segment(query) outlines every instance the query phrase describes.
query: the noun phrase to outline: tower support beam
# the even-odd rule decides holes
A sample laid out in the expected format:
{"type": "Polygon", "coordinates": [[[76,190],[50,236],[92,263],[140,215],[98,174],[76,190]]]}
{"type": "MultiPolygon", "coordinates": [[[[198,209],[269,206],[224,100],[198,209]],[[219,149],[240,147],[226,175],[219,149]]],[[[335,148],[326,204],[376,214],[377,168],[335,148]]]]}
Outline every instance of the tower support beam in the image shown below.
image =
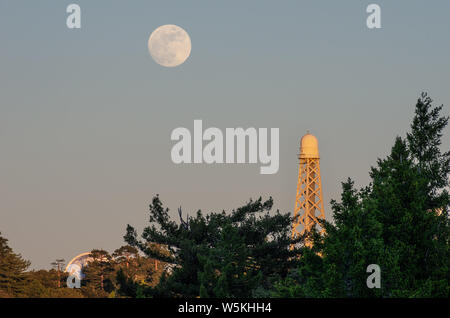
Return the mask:
{"type": "MultiPolygon", "coordinates": [[[[315,226],[320,233],[324,232],[323,228],[319,223],[319,219],[325,219],[324,212],[322,190],[320,170],[320,160],[318,148],[318,142],[315,136],[308,133],[302,137],[301,142],[299,159],[300,161],[298,177],[296,198],[294,212],[294,221],[292,227],[292,238],[311,232],[315,226]]],[[[304,245],[311,247],[312,243],[308,238],[304,245]]]]}

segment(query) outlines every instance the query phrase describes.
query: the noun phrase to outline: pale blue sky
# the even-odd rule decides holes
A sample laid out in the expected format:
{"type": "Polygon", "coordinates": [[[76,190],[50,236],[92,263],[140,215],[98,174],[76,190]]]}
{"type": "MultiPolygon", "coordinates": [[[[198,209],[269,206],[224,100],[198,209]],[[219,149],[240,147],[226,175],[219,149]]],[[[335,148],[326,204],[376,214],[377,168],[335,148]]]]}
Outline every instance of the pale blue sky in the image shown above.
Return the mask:
{"type": "MultiPolygon", "coordinates": [[[[449,113],[450,95],[450,2],[446,0],[360,1],[255,1],[40,1],[0,0],[0,230],[10,241],[11,246],[33,262],[33,268],[49,267],[51,260],[62,257],[67,260],[79,253],[96,248],[112,250],[123,244],[122,238],[127,222],[141,229],[147,222],[148,203],[156,192],[174,212],[179,205],[192,214],[199,207],[205,212],[237,207],[251,197],[272,195],[281,211],[293,211],[298,169],[297,155],[300,137],[309,129],[319,139],[322,179],[327,218],[331,215],[329,200],[340,196],[340,182],[350,176],[361,186],[367,185],[369,167],[389,151],[396,135],[404,135],[409,128],[416,99],[424,89],[449,113]],[[204,127],[280,127],[280,169],[277,175],[259,175],[259,165],[174,165],[170,158],[170,132],[177,127],[193,128],[193,119],[203,119],[204,127]],[[147,50],[147,40],[153,30],[162,24],[177,24],[188,32],[192,41],[192,53],[186,63],[176,68],[164,68],[153,62],[147,50]],[[65,7],[71,3],[80,4],[82,11],[82,30],[67,30],[65,7]],[[377,2],[382,8],[382,30],[366,29],[366,6],[377,2]]],[[[450,149],[448,130],[444,138],[443,149],[450,149]]]]}

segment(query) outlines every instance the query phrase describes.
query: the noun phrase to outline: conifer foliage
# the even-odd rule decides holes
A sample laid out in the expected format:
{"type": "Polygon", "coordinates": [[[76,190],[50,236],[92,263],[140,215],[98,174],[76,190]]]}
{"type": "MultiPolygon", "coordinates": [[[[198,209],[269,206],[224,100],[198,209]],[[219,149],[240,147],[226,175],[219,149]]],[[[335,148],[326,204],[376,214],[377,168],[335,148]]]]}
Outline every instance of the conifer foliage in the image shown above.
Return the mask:
{"type": "Polygon", "coordinates": [[[23,259],[21,255],[14,253],[12,249],[9,247],[7,239],[1,236],[0,232],[0,290],[5,297],[9,296],[14,297],[19,296],[20,294],[26,286],[28,282],[27,276],[25,272],[30,265],[29,261],[23,259]]]}
{"type": "Polygon", "coordinates": [[[350,179],[342,185],[341,203],[332,202],[334,224],[325,222],[326,233],[325,237],[315,236],[314,252],[307,252],[301,260],[301,265],[284,280],[278,282],[273,295],[281,297],[449,297],[449,224],[448,211],[450,202],[449,193],[450,152],[441,152],[440,147],[444,129],[448,122],[448,117],[441,114],[443,106],[433,107],[431,99],[424,92],[417,102],[411,129],[406,138],[397,137],[389,155],[384,159],[379,159],[376,166],[370,169],[371,185],[361,190],[354,190],[354,184],[350,179]],[[381,269],[381,289],[371,289],[366,286],[366,267],[371,264],[378,264],[381,269]]]}

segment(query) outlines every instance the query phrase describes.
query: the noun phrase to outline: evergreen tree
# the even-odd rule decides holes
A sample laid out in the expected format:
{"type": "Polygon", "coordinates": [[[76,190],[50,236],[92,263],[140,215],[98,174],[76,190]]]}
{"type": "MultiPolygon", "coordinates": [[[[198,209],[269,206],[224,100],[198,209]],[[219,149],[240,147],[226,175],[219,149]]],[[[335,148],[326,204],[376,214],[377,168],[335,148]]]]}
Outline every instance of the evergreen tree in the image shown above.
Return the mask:
{"type": "Polygon", "coordinates": [[[407,142],[398,137],[390,155],[384,160],[378,160],[378,166],[372,169],[373,190],[371,196],[376,204],[376,217],[383,225],[383,237],[386,248],[386,254],[397,266],[385,267],[383,271],[390,279],[385,279],[385,287],[382,292],[386,296],[447,296],[449,291],[448,282],[448,265],[450,261],[448,246],[449,235],[448,208],[450,202],[448,193],[450,152],[442,154],[440,150],[442,132],[448,122],[448,117],[439,116],[443,106],[432,108],[432,101],[426,94],[422,94],[416,105],[415,114],[411,128],[411,132],[407,134],[407,142]],[[390,272],[395,270],[395,274],[390,272]]]}
{"type": "Polygon", "coordinates": [[[136,298],[137,294],[137,289],[139,285],[128,275],[125,272],[123,268],[119,268],[116,275],[116,282],[117,286],[116,290],[118,295],[131,297],[136,298]]]}
{"type": "MultiPolygon", "coordinates": [[[[55,282],[58,278],[58,274],[56,270],[52,269],[48,271],[44,270],[31,271],[26,273],[29,281],[22,291],[21,296],[25,297],[38,298],[81,298],[84,296],[79,289],[75,288],[66,288],[63,284],[62,288],[58,288],[55,282]]],[[[67,281],[68,273],[63,272],[60,273],[61,281],[63,282],[67,281]]]]}
{"type": "Polygon", "coordinates": [[[89,297],[107,297],[109,293],[114,290],[114,261],[107,251],[99,249],[95,249],[91,251],[90,256],[92,259],[83,270],[85,277],[83,281],[84,285],[82,288],[85,295],[89,297]]]}
{"type": "MultiPolygon", "coordinates": [[[[162,272],[163,267],[158,271],[155,260],[140,256],[138,250],[134,247],[127,245],[116,249],[113,255],[115,262],[115,269],[116,273],[114,285],[116,286],[117,291],[116,295],[131,297],[137,297],[137,287],[141,284],[148,287],[155,284],[162,272]]],[[[150,248],[157,248],[153,244],[150,248]]]]}
{"type": "Polygon", "coordinates": [[[443,130],[448,125],[449,116],[441,116],[443,105],[437,107],[433,107],[432,100],[426,93],[422,93],[422,97],[418,99],[415,110],[415,115],[411,127],[411,132],[407,134],[408,147],[413,161],[417,166],[419,174],[426,180],[424,190],[426,191],[427,199],[426,205],[433,210],[446,208],[449,201],[449,195],[448,191],[450,167],[450,151],[441,153],[440,146],[442,142],[443,130]]]}
{"type": "Polygon", "coordinates": [[[326,236],[321,236],[317,233],[311,233],[314,244],[312,248],[304,247],[299,267],[291,272],[287,278],[277,284],[273,295],[277,297],[365,297],[377,296],[377,290],[368,289],[366,285],[367,274],[366,269],[368,265],[379,262],[383,257],[384,250],[381,235],[381,225],[375,218],[374,214],[370,212],[372,210],[371,201],[367,200],[368,190],[355,191],[353,180],[349,179],[342,186],[341,202],[332,201],[333,216],[336,224],[323,221],[322,224],[326,230],[326,236]]]}
{"type": "Polygon", "coordinates": [[[116,263],[120,265],[125,264],[126,268],[130,268],[130,263],[132,260],[137,258],[138,254],[138,250],[134,247],[127,245],[126,245],[119,248],[114,251],[113,255],[112,255],[116,263]]]}
{"type": "Polygon", "coordinates": [[[6,238],[2,237],[0,232],[0,290],[5,294],[14,297],[20,296],[24,288],[28,282],[27,276],[25,273],[26,269],[30,266],[30,262],[23,259],[21,255],[14,253],[12,249],[8,245],[8,241],[6,238]]]}
{"type": "Polygon", "coordinates": [[[340,204],[332,201],[334,224],[324,222],[326,233],[323,237],[313,233],[315,243],[312,249],[305,248],[298,268],[292,271],[288,277],[278,282],[273,293],[274,296],[305,297],[449,297],[449,226],[448,209],[450,202],[448,193],[450,152],[441,153],[439,148],[443,131],[449,119],[440,115],[443,106],[433,108],[431,99],[423,93],[416,105],[415,114],[410,132],[405,140],[397,137],[389,155],[384,159],[379,159],[376,166],[372,168],[370,174],[372,181],[368,187],[360,191],[354,190],[353,184],[350,180],[343,184],[343,190],[340,204]],[[364,272],[369,264],[378,264],[381,269],[381,290],[369,289],[365,285],[368,274],[364,272]]]}
{"type": "Polygon", "coordinates": [[[145,228],[142,235],[142,241],[138,239],[136,231],[128,224],[125,240],[130,245],[139,247],[148,256],[172,264],[173,273],[163,275],[158,285],[148,293],[155,296],[192,297],[251,297],[253,292],[258,289],[271,287],[271,277],[285,277],[289,269],[297,260],[298,249],[289,250],[289,246],[297,241],[290,238],[292,219],[289,214],[269,213],[273,204],[272,198],[262,203],[261,198],[231,212],[211,213],[205,217],[199,210],[195,217],[184,219],[179,208],[180,224],[170,219],[167,208],[163,207],[157,195],[150,206],[150,219],[151,225],[145,228]],[[149,248],[149,243],[156,243],[166,247],[169,253],[162,253],[149,248]]]}

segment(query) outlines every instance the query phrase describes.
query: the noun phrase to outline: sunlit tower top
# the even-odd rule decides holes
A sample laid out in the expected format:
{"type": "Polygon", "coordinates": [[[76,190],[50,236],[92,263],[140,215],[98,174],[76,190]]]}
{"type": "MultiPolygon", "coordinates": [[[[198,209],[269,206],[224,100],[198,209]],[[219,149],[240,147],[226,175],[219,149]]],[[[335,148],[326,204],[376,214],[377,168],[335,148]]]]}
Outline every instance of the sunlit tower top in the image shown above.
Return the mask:
{"type": "MultiPolygon", "coordinates": [[[[316,137],[308,132],[307,134],[302,137],[300,144],[300,152],[299,159],[300,161],[296,196],[294,212],[294,220],[292,230],[292,236],[293,238],[311,231],[313,227],[316,227],[321,234],[324,230],[317,221],[325,218],[323,205],[322,188],[321,183],[318,142],[316,137]]],[[[311,246],[311,242],[307,240],[304,245],[311,246]]]]}

